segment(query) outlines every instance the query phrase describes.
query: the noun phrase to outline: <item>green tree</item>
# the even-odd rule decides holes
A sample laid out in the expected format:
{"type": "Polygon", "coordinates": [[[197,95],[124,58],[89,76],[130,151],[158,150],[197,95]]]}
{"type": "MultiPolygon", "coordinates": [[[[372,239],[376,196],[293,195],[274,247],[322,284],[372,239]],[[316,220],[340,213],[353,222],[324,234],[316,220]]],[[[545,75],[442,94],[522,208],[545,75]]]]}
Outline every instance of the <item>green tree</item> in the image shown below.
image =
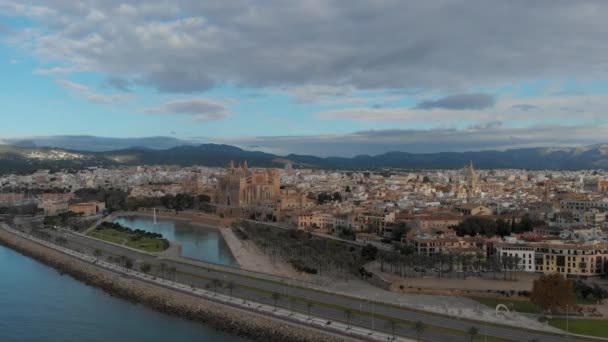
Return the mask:
{"type": "Polygon", "coordinates": [[[140,265],[140,269],[143,273],[148,274],[151,270],[151,265],[147,263],[143,263],[140,265]]]}
{"type": "Polygon", "coordinates": [[[396,327],[400,324],[398,323],[400,322],[395,319],[389,319],[387,322],[387,323],[391,330],[392,336],[393,341],[395,338],[395,333],[396,327]]]}
{"type": "Polygon", "coordinates": [[[132,270],[133,264],[133,260],[129,258],[128,257],[125,261],[125,267],[130,270],[131,268],[132,270]]]}
{"type": "Polygon", "coordinates": [[[479,329],[477,327],[473,326],[467,330],[467,334],[469,335],[470,339],[471,342],[473,342],[475,338],[476,338],[479,333],[479,329]]]}
{"type": "Polygon", "coordinates": [[[211,284],[214,292],[214,296],[215,296],[217,292],[217,288],[221,286],[222,284],[222,283],[219,279],[215,278],[211,280],[211,284]]]}
{"type": "Polygon", "coordinates": [[[58,245],[63,246],[67,245],[68,241],[66,238],[59,236],[55,238],[55,243],[58,245]]]}
{"type": "Polygon", "coordinates": [[[391,240],[396,241],[401,241],[403,236],[409,232],[411,230],[405,222],[399,222],[393,226],[393,228],[391,232],[391,240]]]}
{"type": "Polygon", "coordinates": [[[365,245],[361,250],[361,256],[364,260],[371,261],[376,259],[376,256],[378,252],[378,248],[370,244],[365,245]]]}
{"type": "Polygon", "coordinates": [[[226,285],[226,287],[229,291],[229,295],[231,299],[232,297],[234,288],[236,287],[234,282],[233,281],[229,281],[226,285]]]}
{"type": "Polygon", "coordinates": [[[423,322],[419,321],[417,321],[414,326],[417,336],[417,341],[420,341],[421,339],[422,334],[426,328],[423,322]]]}
{"type": "Polygon", "coordinates": [[[102,251],[99,249],[95,249],[93,253],[95,257],[99,260],[99,259],[102,255],[102,251]]]}
{"type": "Polygon", "coordinates": [[[160,271],[161,275],[161,277],[163,277],[164,278],[168,268],[167,264],[163,263],[162,262],[159,266],[160,271]]]}
{"type": "Polygon", "coordinates": [[[347,325],[347,328],[350,329],[350,322],[353,313],[351,309],[346,308],[346,309],[343,310],[347,325]]]}
{"type": "Polygon", "coordinates": [[[307,309],[309,320],[312,319],[311,313],[313,306],[314,308],[314,303],[310,301],[307,301],[306,303],[307,309]]]}
{"type": "Polygon", "coordinates": [[[272,293],[272,297],[274,305],[274,311],[278,310],[277,309],[277,307],[278,301],[279,301],[281,297],[280,293],[274,292],[272,293]]]}

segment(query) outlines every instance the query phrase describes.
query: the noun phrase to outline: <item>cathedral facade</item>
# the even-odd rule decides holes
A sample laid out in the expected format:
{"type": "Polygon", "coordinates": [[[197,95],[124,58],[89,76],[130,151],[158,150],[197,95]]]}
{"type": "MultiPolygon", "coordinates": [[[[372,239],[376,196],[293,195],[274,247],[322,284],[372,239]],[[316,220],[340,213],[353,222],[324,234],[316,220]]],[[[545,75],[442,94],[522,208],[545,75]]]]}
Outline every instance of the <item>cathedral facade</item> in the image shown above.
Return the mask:
{"type": "Polygon", "coordinates": [[[246,162],[242,165],[236,167],[232,161],[225,173],[220,176],[216,194],[216,203],[220,205],[243,208],[258,205],[265,202],[276,202],[280,195],[280,175],[278,170],[274,169],[249,169],[246,162]]]}

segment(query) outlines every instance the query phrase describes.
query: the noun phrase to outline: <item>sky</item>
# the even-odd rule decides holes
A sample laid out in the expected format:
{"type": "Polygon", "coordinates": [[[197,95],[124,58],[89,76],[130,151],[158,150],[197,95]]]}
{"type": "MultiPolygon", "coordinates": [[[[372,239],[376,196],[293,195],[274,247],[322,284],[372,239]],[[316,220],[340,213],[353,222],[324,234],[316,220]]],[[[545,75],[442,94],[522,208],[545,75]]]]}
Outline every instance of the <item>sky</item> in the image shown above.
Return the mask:
{"type": "Polygon", "coordinates": [[[45,145],[96,150],[144,144],[157,148],[188,143],[223,143],[280,154],[296,153],[324,156],[349,156],[400,151],[417,153],[596,144],[608,142],[608,44],[607,1],[523,0],[335,1],[331,0],[267,1],[133,0],[0,0],[0,142],[32,141],[45,145]]]}

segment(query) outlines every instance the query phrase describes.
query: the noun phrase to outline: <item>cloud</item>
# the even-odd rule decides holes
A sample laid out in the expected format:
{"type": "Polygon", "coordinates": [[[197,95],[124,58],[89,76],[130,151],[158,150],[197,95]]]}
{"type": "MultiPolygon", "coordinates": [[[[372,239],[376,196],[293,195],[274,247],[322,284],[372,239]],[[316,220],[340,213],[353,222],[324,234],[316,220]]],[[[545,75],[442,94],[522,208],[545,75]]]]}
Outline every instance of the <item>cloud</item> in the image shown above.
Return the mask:
{"type": "Polygon", "coordinates": [[[271,151],[281,154],[291,153],[324,156],[352,156],[362,154],[376,155],[392,151],[401,151],[415,153],[454,152],[488,150],[492,149],[501,150],[512,148],[585,145],[605,142],[605,137],[608,133],[608,125],[588,126],[542,125],[525,128],[506,127],[500,124],[471,127],[463,129],[432,129],[424,130],[402,129],[373,130],[363,131],[347,134],[261,137],[253,137],[230,139],[220,139],[218,142],[243,146],[256,146],[256,150],[271,151]]]}
{"type": "Polygon", "coordinates": [[[113,76],[108,78],[107,78],[105,82],[106,85],[119,91],[126,92],[131,92],[130,88],[130,81],[123,78],[113,76]]]}
{"type": "Polygon", "coordinates": [[[179,115],[185,115],[193,117],[195,121],[212,121],[224,119],[231,115],[228,109],[224,104],[214,101],[202,98],[189,98],[187,99],[180,99],[167,102],[161,106],[144,109],[144,111],[148,113],[174,114],[179,115]]]}
{"type": "Polygon", "coordinates": [[[520,99],[504,96],[492,106],[483,110],[473,109],[460,109],[463,105],[452,108],[434,107],[431,112],[428,108],[386,106],[356,107],[327,110],[313,114],[315,118],[321,120],[349,120],[367,122],[397,122],[411,124],[423,124],[427,126],[444,126],[448,123],[454,126],[481,125],[497,121],[507,123],[517,122],[521,124],[532,125],[548,121],[560,121],[571,124],[575,121],[579,123],[605,122],[605,114],[608,110],[608,98],[602,94],[588,95],[541,96],[533,98],[526,98],[526,104],[522,106],[520,99]]]}
{"type": "Polygon", "coordinates": [[[118,94],[105,94],[97,93],[90,87],[86,85],[68,80],[64,79],[57,79],[55,82],[65,88],[74,92],[79,96],[84,98],[90,102],[102,104],[107,104],[131,101],[134,97],[132,95],[118,94]]]}
{"type": "Polygon", "coordinates": [[[538,107],[533,105],[523,104],[517,104],[512,106],[511,107],[511,108],[516,109],[523,111],[527,111],[535,109],[539,108],[538,107]]]}
{"type": "Polygon", "coordinates": [[[0,23],[0,36],[3,35],[11,33],[12,29],[8,26],[4,24],[0,23]]]}
{"type": "Polygon", "coordinates": [[[26,47],[43,60],[100,72],[109,77],[124,77],[161,91],[185,93],[201,91],[225,84],[249,87],[287,87],[343,85],[361,89],[441,89],[453,93],[481,85],[491,86],[536,79],[566,79],[573,76],[596,80],[605,79],[608,74],[605,62],[608,58],[608,46],[604,44],[608,23],[602,15],[608,11],[608,1],[558,1],[552,0],[524,1],[481,0],[459,1],[381,1],[352,0],[347,7],[340,1],[300,1],[289,4],[276,0],[265,1],[263,6],[247,0],[212,2],[189,0],[172,1],[160,0],[122,2],[85,0],[77,6],[67,0],[0,0],[0,13],[9,16],[27,16],[41,28],[33,33],[16,29],[16,45],[27,41],[26,47]]]}
{"type": "Polygon", "coordinates": [[[496,100],[493,95],[487,94],[477,93],[475,94],[460,94],[448,96],[437,100],[430,100],[419,103],[415,108],[428,110],[433,109],[469,110],[480,110],[495,106],[496,100]]]}
{"type": "Polygon", "coordinates": [[[81,69],[76,67],[55,67],[51,68],[35,69],[32,74],[41,75],[61,75],[84,71],[84,70],[81,69]]]}
{"type": "Polygon", "coordinates": [[[64,79],[57,79],[56,82],[57,83],[63,87],[68,89],[73,90],[80,92],[88,92],[91,90],[90,87],[82,84],[71,81],[64,79]]]}

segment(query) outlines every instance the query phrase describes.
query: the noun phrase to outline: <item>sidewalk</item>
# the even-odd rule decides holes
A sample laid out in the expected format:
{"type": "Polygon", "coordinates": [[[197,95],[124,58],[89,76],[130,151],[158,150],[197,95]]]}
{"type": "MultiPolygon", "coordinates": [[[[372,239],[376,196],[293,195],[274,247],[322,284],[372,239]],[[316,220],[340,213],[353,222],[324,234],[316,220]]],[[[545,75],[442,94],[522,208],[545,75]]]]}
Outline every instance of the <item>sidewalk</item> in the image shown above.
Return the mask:
{"type": "Polygon", "coordinates": [[[329,325],[326,319],[315,317],[310,318],[306,315],[280,308],[275,310],[273,306],[229,296],[193,287],[172,281],[158,278],[136,271],[121,267],[82,253],[77,252],[31,236],[13,229],[5,224],[0,224],[4,230],[44,246],[113,272],[117,273],[149,283],[178,291],[204,299],[226,305],[290,323],[304,326],[349,338],[371,341],[400,341],[409,342],[414,340],[398,337],[393,339],[391,335],[359,327],[348,327],[345,323],[331,321],[329,325]]]}

